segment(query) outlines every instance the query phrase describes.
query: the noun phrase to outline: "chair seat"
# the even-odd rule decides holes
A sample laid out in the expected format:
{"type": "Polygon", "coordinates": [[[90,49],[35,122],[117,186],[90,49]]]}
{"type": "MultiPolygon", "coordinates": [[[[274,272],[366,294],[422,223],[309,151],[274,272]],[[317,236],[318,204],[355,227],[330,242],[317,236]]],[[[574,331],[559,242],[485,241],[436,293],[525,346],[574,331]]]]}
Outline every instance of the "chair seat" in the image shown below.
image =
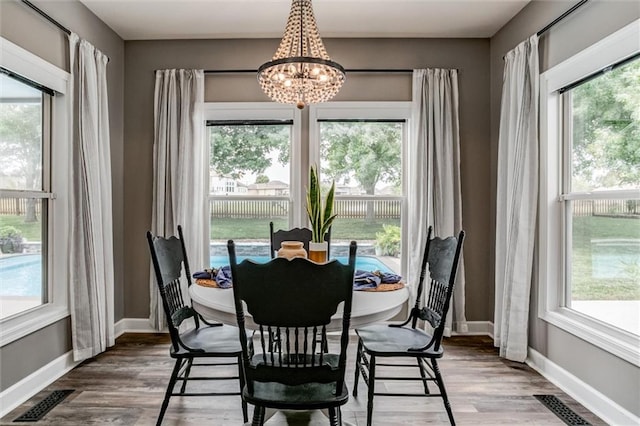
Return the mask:
{"type": "Polygon", "coordinates": [[[221,326],[206,326],[189,330],[180,334],[180,338],[185,345],[194,349],[202,349],[204,352],[190,352],[180,346],[177,352],[171,347],[171,357],[193,356],[200,357],[221,357],[238,356],[242,350],[239,340],[239,332],[238,328],[231,326],[223,325],[221,326]]]}
{"type": "Polygon", "coordinates": [[[344,405],[348,400],[349,395],[346,385],[343,386],[342,391],[340,395],[334,395],[335,389],[335,383],[308,383],[300,385],[291,386],[273,382],[264,383],[262,382],[253,382],[254,390],[251,395],[245,386],[243,396],[247,402],[260,406],[277,409],[289,409],[293,410],[300,409],[320,409],[333,407],[344,405]]]}
{"type": "Polygon", "coordinates": [[[410,348],[416,348],[423,347],[431,341],[432,336],[423,330],[404,327],[390,327],[384,323],[356,329],[356,332],[360,339],[365,350],[373,355],[382,357],[405,356],[432,358],[440,358],[443,354],[443,350],[441,346],[438,351],[433,351],[433,346],[424,351],[409,351],[410,348]]]}

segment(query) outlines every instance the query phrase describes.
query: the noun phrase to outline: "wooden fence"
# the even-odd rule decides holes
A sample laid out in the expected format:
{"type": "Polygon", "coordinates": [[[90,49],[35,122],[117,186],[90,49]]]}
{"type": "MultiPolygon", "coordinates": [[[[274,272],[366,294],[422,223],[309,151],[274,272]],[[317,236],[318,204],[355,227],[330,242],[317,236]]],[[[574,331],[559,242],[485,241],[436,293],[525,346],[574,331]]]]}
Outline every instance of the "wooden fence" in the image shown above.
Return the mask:
{"type": "MultiPolygon", "coordinates": [[[[260,219],[267,218],[288,217],[289,205],[288,200],[268,200],[226,199],[209,201],[211,217],[216,218],[253,218],[260,219]]],[[[367,213],[377,218],[392,219],[399,219],[401,212],[401,200],[373,200],[335,199],[334,212],[343,218],[365,218],[367,213]]],[[[573,216],[640,216],[640,200],[575,200],[573,204],[573,216]]],[[[0,198],[0,214],[23,216],[27,211],[28,205],[34,199],[16,198],[0,198]]],[[[40,216],[41,202],[35,202],[32,207],[36,208],[36,215],[40,216]]]]}
{"type": "MultiPolygon", "coordinates": [[[[210,205],[211,218],[251,218],[260,219],[281,217],[286,218],[289,212],[289,202],[285,200],[240,200],[227,199],[223,200],[210,200],[210,205]]],[[[399,219],[401,211],[401,200],[345,200],[335,199],[334,212],[342,218],[365,218],[368,214],[378,218],[389,219],[399,219]]]]}
{"type": "Polygon", "coordinates": [[[632,216],[636,216],[640,215],[640,200],[613,200],[576,200],[572,203],[573,211],[573,216],[614,216],[619,217],[632,216]]]}
{"type": "Polygon", "coordinates": [[[0,214],[7,215],[13,215],[20,216],[25,215],[28,209],[30,203],[32,208],[35,208],[36,215],[40,216],[41,207],[42,203],[38,200],[23,198],[0,198],[0,214]]]}

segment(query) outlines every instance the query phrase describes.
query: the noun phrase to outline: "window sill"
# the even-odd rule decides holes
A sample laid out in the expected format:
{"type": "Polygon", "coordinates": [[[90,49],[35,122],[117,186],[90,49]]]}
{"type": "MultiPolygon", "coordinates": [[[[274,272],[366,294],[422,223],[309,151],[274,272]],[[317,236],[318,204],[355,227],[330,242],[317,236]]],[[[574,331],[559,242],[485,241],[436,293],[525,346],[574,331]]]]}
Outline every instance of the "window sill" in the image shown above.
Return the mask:
{"type": "Polygon", "coordinates": [[[575,311],[563,307],[552,310],[546,310],[540,317],[547,322],[579,338],[636,366],[640,367],[640,337],[611,326],[575,311]]]}
{"type": "Polygon", "coordinates": [[[0,322],[0,348],[27,335],[37,331],[70,315],[68,308],[66,307],[49,304],[38,307],[24,313],[0,322]]]}

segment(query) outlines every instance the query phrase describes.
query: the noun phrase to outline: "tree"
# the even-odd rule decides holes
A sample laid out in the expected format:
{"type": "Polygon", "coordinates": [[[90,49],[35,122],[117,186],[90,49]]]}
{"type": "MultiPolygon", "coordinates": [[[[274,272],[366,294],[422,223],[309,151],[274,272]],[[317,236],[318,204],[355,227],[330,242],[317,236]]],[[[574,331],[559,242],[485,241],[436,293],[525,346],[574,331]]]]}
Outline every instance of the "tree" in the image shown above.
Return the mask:
{"type": "MultiPolygon", "coordinates": [[[[321,133],[321,157],[327,161],[323,163],[322,173],[342,184],[349,184],[352,179],[356,181],[367,195],[373,195],[377,184],[381,182],[390,184],[399,191],[401,180],[401,153],[402,125],[398,123],[368,122],[328,122],[322,124],[321,133]]],[[[367,220],[374,220],[374,215],[372,203],[367,203],[367,220]]]]}
{"type": "MultiPolygon", "coordinates": [[[[41,190],[42,147],[41,138],[42,133],[41,116],[41,103],[0,103],[0,167],[7,176],[24,179],[24,188],[21,184],[19,189],[32,190],[41,190]]],[[[37,221],[35,205],[35,199],[29,198],[27,204],[25,222],[33,222],[37,221]]]]}
{"type": "Polygon", "coordinates": [[[248,125],[227,125],[215,126],[210,133],[211,152],[210,157],[210,163],[213,169],[221,176],[228,176],[234,179],[240,179],[248,173],[261,174],[272,164],[270,153],[278,152],[277,161],[282,164],[287,164],[289,160],[289,140],[290,130],[289,126],[275,125],[260,125],[250,124],[248,125]]]}
{"type": "Polygon", "coordinates": [[[584,191],[600,188],[609,188],[629,185],[639,187],[640,183],[640,60],[636,60],[585,83],[571,90],[573,118],[573,190],[584,191]]]}
{"type": "Polygon", "coordinates": [[[255,182],[257,184],[262,184],[269,183],[270,180],[268,176],[264,175],[261,174],[256,177],[255,182]]]}

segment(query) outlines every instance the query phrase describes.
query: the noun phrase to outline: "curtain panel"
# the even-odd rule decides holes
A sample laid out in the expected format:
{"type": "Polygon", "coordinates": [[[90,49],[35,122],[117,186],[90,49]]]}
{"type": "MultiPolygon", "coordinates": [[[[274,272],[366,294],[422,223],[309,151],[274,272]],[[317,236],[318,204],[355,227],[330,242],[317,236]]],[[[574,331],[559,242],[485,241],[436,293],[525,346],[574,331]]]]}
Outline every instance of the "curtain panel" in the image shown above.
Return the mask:
{"type": "Polygon", "coordinates": [[[97,355],[115,344],[114,329],[114,276],[112,216],[112,193],[110,147],[106,70],[108,57],[72,32],[69,37],[70,64],[72,87],[69,95],[72,136],[72,150],[71,187],[69,192],[70,214],[69,265],[70,283],[70,300],[73,354],[75,362],[97,355]]]}
{"type": "MultiPolygon", "coordinates": [[[[167,69],[156,71],[154,104],[153,193],[152,220],[151,232],[157,235],[166,236],[177,235],[177,225],[182,225],[185,240],[185,244],[190,266],[196,270],[209,265],[208,236],[207,186],[208,152],[203,133],[204,125],[202,110],[204,99],[204,70],[167,69]]],[[[161,300],[150,261],[150,323],[153,328],[162,330],[166,324],[161,300]]]]}
{"type": "Polygon", "coordinates": [[[539,71],[537,35],[533,35],[505,55],[501,109],[498,155],[497,190],[496,196],[495,301],[494,333],[495,345],[500,348],[500,356],[516,361],[522,362],[526,359],[528,342],[528,324],[530,289],[532,276],[538,193],[538,91],[539,71]]]}
{"type": "MultiPolygon", "coordinates": [[[[409,173],[408,196],[409,201],[408,220],[409,237],[408,278],[409,283],[418,283],[422,257],[426,243],[426,237],[429,224],[433,225],[435,235],[441,237],[456,235],[462,228],[462,203],[461,199],[458,81],[457,69],[417,69],[413,71],[412,120],[411,139],[409,149],[409,173]]],[[[445,335],[450,336],[454,324],[458,332],[467,332],[465,308],[465,283],[464,260],[461,254],[451,309],[448,314],[446,322],[445,335]]]]}

